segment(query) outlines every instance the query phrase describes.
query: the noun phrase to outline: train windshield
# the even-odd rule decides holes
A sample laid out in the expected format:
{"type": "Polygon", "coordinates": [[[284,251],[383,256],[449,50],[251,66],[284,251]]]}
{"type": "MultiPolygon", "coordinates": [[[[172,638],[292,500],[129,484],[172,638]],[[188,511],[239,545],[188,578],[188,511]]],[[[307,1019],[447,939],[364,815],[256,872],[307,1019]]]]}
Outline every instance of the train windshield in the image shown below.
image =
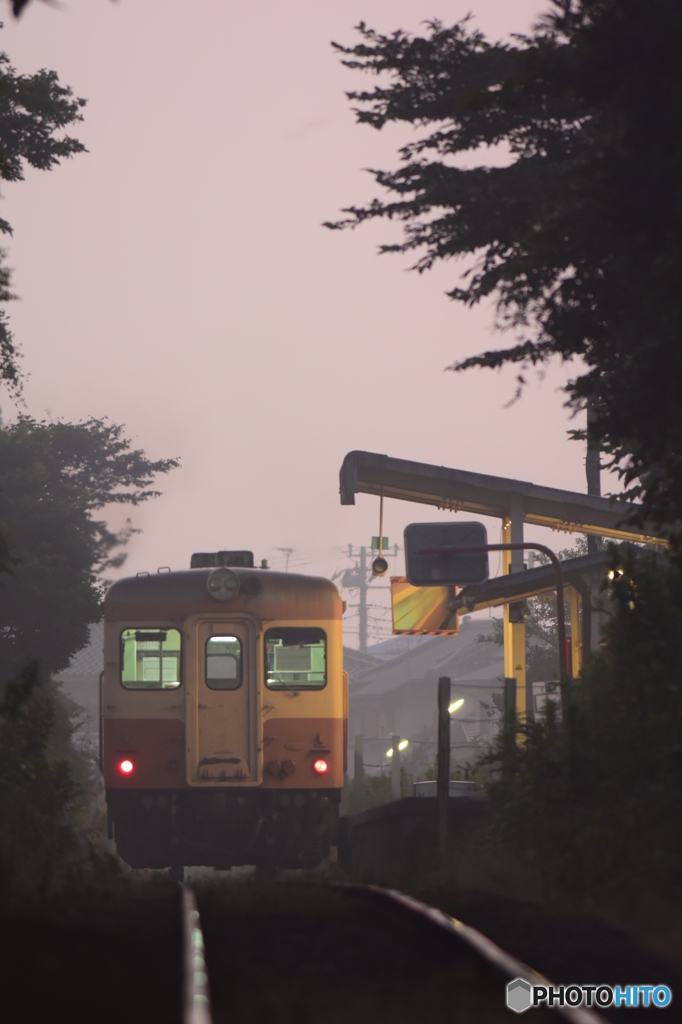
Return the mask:
{"type": "Polygon", "coordinates": [[[271,689],[322,689],[326,684],[326,633],[320,628],[291,628],[287,627],[268,630],[265,635],[265,652],[266,686],[271,689]]]}
{"type": "Polygon", "coordinates": [[[229,635],[214,635],[206,641],[206,684],[210,689],[221,690],[237,690],[241,685],[242,680],[241,665],[241,641],[237,637],[229,635]]]}
{"type": "Polygon", "coordinates": [[[165,629],[161,630],[157,629],[128,629],[123,631],[121,637],[121,681],[124,688],[145,690],[154,689],[174,689],[180,686],[181,650],[181,633],[175,629],[165,629]]]}

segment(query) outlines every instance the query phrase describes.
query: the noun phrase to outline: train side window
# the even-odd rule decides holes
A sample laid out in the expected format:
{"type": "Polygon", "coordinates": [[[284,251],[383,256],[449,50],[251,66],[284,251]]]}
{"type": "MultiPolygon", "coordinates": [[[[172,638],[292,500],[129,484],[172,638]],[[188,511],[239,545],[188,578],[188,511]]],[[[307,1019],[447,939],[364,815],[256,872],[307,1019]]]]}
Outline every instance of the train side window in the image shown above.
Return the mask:
{"type": "Polygon", "coordinates": [[[311,627],[284,627],[269,629],[265,635],[265,676],[266,686],[270,689],[282,689],[307,690],[324,688],[327,680],[326,655],[326,634],[322,629],[311,627]]]}
{"type": "Polygon", "coordinates": [[[205,676],[206,684],[210,689],[219,690],[237,690],[242,684],[241,657],[241,641],[237,637],[230,635],[216,635],[209,638],[206,643],[205,666],[205,676]]]}
{"type": "Polygon", "coordinates": [[[143,690],[166,690],[178,688],[181,682],[181,633],[175,629],[149,629],[125,629],[121,635],[121,683],[126,689],[143,690]]]}

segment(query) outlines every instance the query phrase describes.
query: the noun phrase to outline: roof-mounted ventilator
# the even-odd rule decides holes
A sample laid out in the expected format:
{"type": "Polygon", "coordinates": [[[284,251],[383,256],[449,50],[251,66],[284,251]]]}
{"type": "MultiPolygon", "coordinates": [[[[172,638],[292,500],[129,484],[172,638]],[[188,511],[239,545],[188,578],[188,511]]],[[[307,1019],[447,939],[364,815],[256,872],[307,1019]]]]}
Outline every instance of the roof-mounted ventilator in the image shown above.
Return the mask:
{"type": "Polygon", "coordinates": [[[254,556],[252,551],[241,550],[243,551],[222,551],[210,553],[201,552],[195,553],[191,556],[190,568],[212,568],[223,567],[254,568],[254,556]]]}

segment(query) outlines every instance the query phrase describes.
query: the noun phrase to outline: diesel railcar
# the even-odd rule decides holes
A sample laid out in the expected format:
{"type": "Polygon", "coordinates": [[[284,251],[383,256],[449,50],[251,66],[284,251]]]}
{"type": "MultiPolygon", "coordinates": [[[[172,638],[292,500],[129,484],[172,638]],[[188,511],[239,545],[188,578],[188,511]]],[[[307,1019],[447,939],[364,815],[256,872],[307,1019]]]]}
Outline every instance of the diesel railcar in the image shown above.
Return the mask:
{"type": "Polygon", "coordinates": [[[347,751],[347,680],[342,667],[342,602],[334,585],[325,579],[255,568],[249,552],[194,555],[188,571],[159,571],[117,581],[104,598],[104,670],[100,682],[101,716],[101,761],[105,782],[110,834],[121,857],[132,867],[180,869],[183,865],[313,867],[325,857],[334,841],[347,751]]]}

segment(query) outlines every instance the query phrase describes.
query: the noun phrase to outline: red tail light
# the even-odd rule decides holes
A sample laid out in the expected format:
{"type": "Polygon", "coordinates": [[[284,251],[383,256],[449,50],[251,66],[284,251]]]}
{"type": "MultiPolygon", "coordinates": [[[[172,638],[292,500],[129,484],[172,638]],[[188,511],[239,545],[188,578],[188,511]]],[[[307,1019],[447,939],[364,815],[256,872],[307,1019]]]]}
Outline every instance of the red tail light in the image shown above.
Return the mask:
{"type": "Polygon", "coordinates": [[[314,772],[321,775],[325,774],[329,769],[329,765],[327,761],[323,759],[319,759],[314,762],[313,767],[314,772]]]}
{"type": "Polygon", "coordinates": [[[133,772],[134,768],[133,762],[129,759],[124,759],[119,762],[118,767],[119,771],[124,775],[129,775],[133,772]]]}

